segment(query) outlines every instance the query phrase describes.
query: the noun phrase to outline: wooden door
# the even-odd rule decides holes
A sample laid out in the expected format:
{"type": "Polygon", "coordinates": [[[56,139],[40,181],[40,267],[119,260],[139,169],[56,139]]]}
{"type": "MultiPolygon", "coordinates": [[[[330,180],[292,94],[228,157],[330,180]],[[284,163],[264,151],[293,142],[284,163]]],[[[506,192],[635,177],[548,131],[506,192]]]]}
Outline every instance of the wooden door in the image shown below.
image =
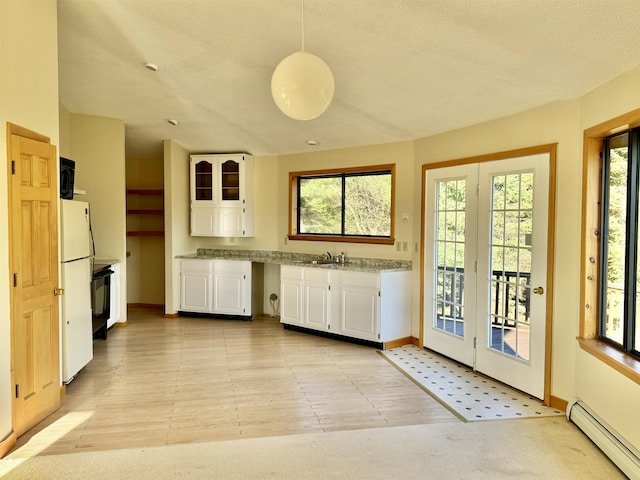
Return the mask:
{"type": "Polygon", "coordinates": [[[59,329],[58,297],[54,295],[58,280],[57,202],[58,198],[56,166],[57,162],[56,148],[50,144],[49,139],[10,124],[8,129],[9,159],[8,185],[9,199],[9,228],[10,270],[12,286],[10,293],[11,303],[11,327],[13,399],[13,420],[14,432],[19,436],[60,407],[59,329]]]}

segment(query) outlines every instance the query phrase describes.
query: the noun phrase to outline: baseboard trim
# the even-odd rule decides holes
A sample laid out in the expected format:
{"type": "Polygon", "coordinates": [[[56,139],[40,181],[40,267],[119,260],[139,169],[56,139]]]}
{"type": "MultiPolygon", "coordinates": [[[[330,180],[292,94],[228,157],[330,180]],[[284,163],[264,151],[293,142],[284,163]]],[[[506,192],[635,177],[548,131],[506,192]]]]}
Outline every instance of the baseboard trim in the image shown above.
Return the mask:
{"type": "Polygon", "coordinates": [[[17,438],[15,431],[12,430],[11,432],[4,440],[0,441],[0,458],[2,458],[15,446],[17,438]]]}
{"type": "Polygon", "coordinates": [[[170,314],[166,313],[164,314],[164,318],[178,318],[180,316],[179,313],[170,314]]]}
{"type": "Polygon", "coordinates": [[[62,401],[63,399],[66,395],[66,385],[64,384],[62,384],[60,388],[60,400],[62,401]]]}
{"type": "Polygon", "coordinates": [[[147,308],[158,309],[162,309],[164,308],[164,304],[160,304],[140,303],[128,303],[127,306],[129,308],[147,308]]]}
{"type": "Polygon", "coordinates": [[[409,344],[413,344],[412,339],[414,337],[405,337],[399,339],[388,341],[383,343],[383,348],[384,350],[393,348],[406,345],[409,344]]]}
{"type": "Polygon", "coordinates": [[[549,402],[549,406],[561,411],[566,412],[568,404],[568,401],[552,395],[551,394],[549,402]]]}

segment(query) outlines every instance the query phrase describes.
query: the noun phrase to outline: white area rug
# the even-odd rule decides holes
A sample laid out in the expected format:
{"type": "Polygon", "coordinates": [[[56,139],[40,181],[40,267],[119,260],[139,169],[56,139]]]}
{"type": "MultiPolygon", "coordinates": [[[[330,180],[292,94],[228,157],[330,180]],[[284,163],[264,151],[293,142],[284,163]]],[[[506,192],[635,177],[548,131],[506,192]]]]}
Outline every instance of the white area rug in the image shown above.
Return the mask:
{"type": "Polygon", "coordinates": [[[540,400],[510,388],[473,371],[467,367],[435,353],[410,345],[404,346],[378,352],[421,387],[460,417],[467,421],[563,415],[562,411],[542,405],[540,400]]]}

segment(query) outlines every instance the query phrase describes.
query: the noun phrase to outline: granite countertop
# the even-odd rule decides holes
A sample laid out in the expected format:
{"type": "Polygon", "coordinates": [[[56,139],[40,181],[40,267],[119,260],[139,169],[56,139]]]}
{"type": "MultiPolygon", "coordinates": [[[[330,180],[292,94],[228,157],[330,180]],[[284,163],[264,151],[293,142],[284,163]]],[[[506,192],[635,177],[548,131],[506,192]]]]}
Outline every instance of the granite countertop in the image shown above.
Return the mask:
{"type": "Polygon", "coordinates": [[[309,254],[289,252],[248,250],[206,249],[198,249],[196,254],[179,255],[175,258],[184,259],[194,259],[213,260],[217,259],[228,260],[238,260],[262,263],[329,269],[345,271],[373,272],[388,271],[408,271],[412,269],[412,262],[403,260],[389,260],[383,259],[347,257],[345,263],[325,264],[312,264],[311,261],[322,259],[320,254],[309,254]]]}

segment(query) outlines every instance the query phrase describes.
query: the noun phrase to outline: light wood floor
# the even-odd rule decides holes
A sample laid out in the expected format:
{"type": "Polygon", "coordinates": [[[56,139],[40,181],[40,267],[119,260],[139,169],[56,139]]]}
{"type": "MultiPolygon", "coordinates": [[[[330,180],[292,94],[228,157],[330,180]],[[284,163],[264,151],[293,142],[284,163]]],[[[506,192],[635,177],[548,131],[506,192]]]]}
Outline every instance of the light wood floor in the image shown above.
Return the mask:
{"type": "Polygon", "coordinates": [[[375,349],[285,330],[274,317],[257,317],[252,322],[199,318],[164,319],[158,310],[131,309],[127,327],[110,329],[107,341],[94,342],[94,360],[67,386],[61,409],[20,438],[10,457],[17,457],[243,438],[440,422],[460,421],[379,355],[375,349]]]}

